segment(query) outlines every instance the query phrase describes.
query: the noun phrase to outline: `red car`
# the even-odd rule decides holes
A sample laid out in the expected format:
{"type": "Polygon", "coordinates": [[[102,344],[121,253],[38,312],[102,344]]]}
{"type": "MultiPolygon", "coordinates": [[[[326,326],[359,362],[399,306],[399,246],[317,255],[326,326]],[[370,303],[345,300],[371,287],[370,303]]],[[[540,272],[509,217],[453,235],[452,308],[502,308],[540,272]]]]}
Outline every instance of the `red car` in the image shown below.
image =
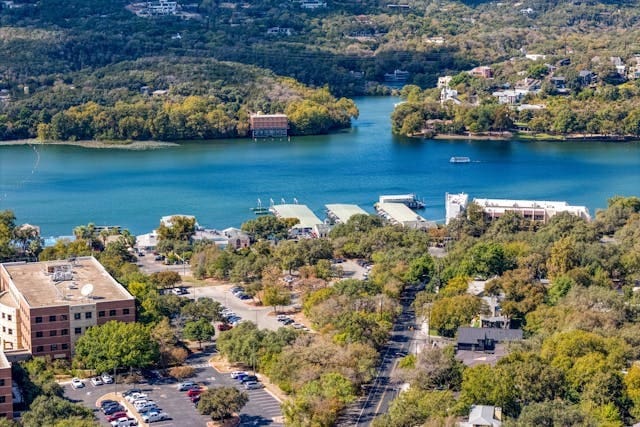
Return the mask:
{"type": "Polygon", "coordinates": [[[122,412],[117,412],[111,415],[107,416],[107,421],[110,422],[117,420],[120,418],[124,417],[128,417],[127,413],[120,411],[122,412]]]}
{"type": "Polygon", "coordinates": [[[219,323],[217,327],[219,331],[225,331],[229,330],[233,328],[233,326],[227,323],[219,323]]]}
{"type": "Polygon", "coordinates": [[[188,391],[187,394],[188,397],[193,397],[198,396],[203,392],[201,391],[204,391],[199,388],[195,388],[188,391]]]}

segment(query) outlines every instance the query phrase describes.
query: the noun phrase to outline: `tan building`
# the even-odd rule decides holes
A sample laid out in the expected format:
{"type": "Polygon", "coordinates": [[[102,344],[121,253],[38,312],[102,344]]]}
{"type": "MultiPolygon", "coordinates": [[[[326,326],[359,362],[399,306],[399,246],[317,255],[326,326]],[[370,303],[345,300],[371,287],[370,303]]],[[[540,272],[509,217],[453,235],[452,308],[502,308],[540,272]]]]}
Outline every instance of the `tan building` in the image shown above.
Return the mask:
{"type": "Polygon", "coordinates": [[[130,322],[135,321],[135,298],[108,273],[94,257],[81,257],[68,261],[25,263],[9,263],[0,265],[0,319],[2,346],[3,351],[11,358],[12,353],[26,352],[34,356],[48,356],[52,358],[71,358],[76,340],[90,327],[103,324],[111,320],[130,322]]]}
{"type": "Polygon", "coordinates": [[[4,353],[0,352],[0,418],[4,418],[13,419],[13,407],[12,384],[11,364],[8,361],[4,353]]]}

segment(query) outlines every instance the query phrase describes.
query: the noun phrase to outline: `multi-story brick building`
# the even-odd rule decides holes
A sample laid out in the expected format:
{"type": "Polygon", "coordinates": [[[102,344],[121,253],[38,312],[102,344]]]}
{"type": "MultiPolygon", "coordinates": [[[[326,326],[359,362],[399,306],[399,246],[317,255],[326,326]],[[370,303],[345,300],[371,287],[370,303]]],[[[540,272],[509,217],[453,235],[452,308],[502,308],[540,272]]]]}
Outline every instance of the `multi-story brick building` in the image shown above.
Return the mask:
{"type": "Polygon", "coordinates": [[[26,352],[34,356],[48,356],[52,358],[71,358],[76,340],[90,327],[112,320],[131,322],[135,321],[135,304],[134,297],[108,273],[94,257],[82,257],[67,261],[24,263],[10,263],[0,265],[0,336],[2,349],[10,357],[12,352],[19,351],[26,352]]]}
{"type": "Polygon", "coordinates": [[[6,418],[13,419],[13,407],[12,384],[11,364],[8,361],[4,353],[0,352],[0,418],[6,418]]]}
{"type": "Polygon", "coordinates": [[[250,115],[250,126],[253,138],[276,137],[287,137],[289,125],[288,124],[288,117],[283,114],[263,114],[259,113],[250,115]]]}

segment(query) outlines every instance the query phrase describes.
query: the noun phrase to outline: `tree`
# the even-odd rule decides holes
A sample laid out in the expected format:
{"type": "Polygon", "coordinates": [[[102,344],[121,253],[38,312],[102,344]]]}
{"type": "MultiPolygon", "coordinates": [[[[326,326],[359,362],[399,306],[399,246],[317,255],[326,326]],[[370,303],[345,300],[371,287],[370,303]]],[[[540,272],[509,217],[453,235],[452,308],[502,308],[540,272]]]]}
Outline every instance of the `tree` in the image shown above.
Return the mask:
{"type": "Polygon", "coordinates": [[[149,329],[144,325],[137,323],[127,323],[116,321],[110,321],[102,325],[94,326],[88,329],[76,342],[74,362],[76,366],[92,369],[101,372],[107,372],[117,368],[142,368],[150,365],[158,360],[158,343],[152,339],[149,329]]]}
{"type": "Polygon", "coordinates": [[[13,212],[8,210],[0,211],[0,260],[10,259],[15,254],[15,249],[12,244],[12,242],[15,226],[15,216],[13,212]]]}
{"type": "Polygon", "coordinates": [[[161,223],[157,230],[159,241],[168,240],[175,240],[188,242],[195,232],[196,220],[194,217],[182,216],[172,216],[169,223],[161,222],[161,223]]]}
{"type": "Polygon", "coordinates": [[[71,419],[89,421],[93,421],[93,414],[91,410],[80,405],[76,404],[57,396],[48,396],[44,395],[36,398],[30,406],[28,411],[22,414],[22,426],[29,427],[53,426],[62,421],[71,419]]]}
{"type": "Polygon", "coordinates": [[[200,350],[202,348],[202,341],[208,341],[212,338],[215,333],[215,327],[211,323],[211,322],[203,318],[201,318],[200,320],[187,322],[183,330],[183,334],[185,338],[198,341],[200,350]]]}
{"type": "Polygon", "coordinates": [[[204,415],[210,415],[213,420],[223,420],[230,417],[235,413],[240,411],[248,402],[249,398],[246,392],[241,392],[234,387],[216,387],[205,391],[200,396],[200,400],[198,404],[198,411],[204,415]]]}
{"type": "Polygon", "coordinates": [[[264,286],[261,299],[263,304],[274,308],[274,312],[277,312],[277,307],[287,305],[291,302],[291,292],[284,287],[283,285],[279,284],[273,284],[264,286]]]}
{"type": "Polygon", "coordinates": [[[483,312],[483,304],[482,300],[474,296],[466,294],[443,298],[435,301],[431,310],[430,322],[432,327],[437,330],[442,335],[448,337],[453,337],[459,327],[469,325],[473,317],[483,312]]]}
{"type": "Polygon", "coordinates": [[[196,321],[202,319],[204,319],[210,322],[215,321],[222,321],[223,317],[221,313],[222,305],[218,302],[208,297],[200,297],[196,300],[187,302],[181,309],[181,314],[188,319],[192,321],[196,321]]]}
{"type": "Polygon", "coordinates": [[[267,216],[262,216],[244,223],[241,226],[242,231],[247,232],[254,240],[270,240],[274,239],[279,240],[286,239],[288,236],[289,224],[286,220],[269,215],[267,216]]]}

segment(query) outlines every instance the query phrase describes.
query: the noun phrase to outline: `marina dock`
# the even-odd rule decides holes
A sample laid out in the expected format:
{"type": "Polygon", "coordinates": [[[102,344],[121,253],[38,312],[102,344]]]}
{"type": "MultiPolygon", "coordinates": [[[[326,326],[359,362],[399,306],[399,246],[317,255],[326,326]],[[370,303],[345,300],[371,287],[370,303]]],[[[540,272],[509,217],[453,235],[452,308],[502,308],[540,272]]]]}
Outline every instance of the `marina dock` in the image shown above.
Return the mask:
{"type": "Polygon", "coordinates": [[[432,221],[428,221],[424,218],[413,211],[403,203],[376,203],[375,208],[379,215],[393,224],[400,225],[407,228],[420,229],[434,228],[437,227],[436,223],[432,221]]]}
{"type": "Polygon", "coordinates": [[[327,211],[327,215],[330,221],[335,224],[346,223],[351,217],[355,215],[360,214],[368,215],[369,214],[357,205],[353,204],[327,204],[325,206],[327,211]]]}

